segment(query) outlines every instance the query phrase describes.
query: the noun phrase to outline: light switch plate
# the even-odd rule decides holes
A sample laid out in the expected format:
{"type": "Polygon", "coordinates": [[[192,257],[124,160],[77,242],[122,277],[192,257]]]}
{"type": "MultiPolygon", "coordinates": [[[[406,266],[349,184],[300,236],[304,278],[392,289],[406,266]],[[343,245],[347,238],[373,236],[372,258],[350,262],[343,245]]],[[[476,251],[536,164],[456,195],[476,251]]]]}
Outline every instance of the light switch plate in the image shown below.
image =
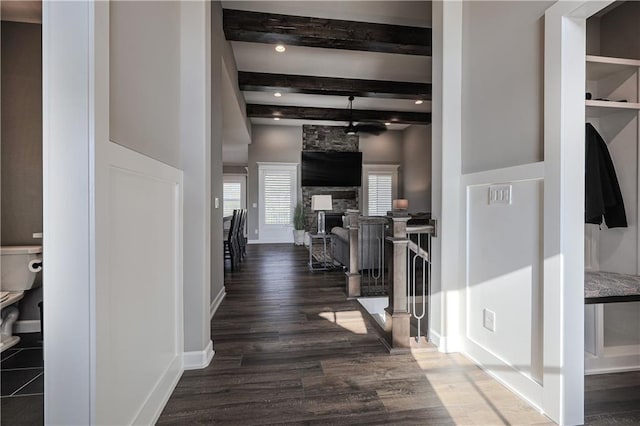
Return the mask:
{"type": "Polygon", "coordinates": [[[500,184],[498,185],[490,185],[489,190],[489,204],[495,204],[510,205],[512,202],[512,184],[500,184]]]}
{"type": "Polygon", "coordinates": [[[257,203],[252,203],[252,207],[255,208],[257,208],[257,203]]]}
{"type": "Polygon", "coordinates": [[[214,199],[214,208],[219,208],[219,199],[220,198],[216,197],[214,199]]]}

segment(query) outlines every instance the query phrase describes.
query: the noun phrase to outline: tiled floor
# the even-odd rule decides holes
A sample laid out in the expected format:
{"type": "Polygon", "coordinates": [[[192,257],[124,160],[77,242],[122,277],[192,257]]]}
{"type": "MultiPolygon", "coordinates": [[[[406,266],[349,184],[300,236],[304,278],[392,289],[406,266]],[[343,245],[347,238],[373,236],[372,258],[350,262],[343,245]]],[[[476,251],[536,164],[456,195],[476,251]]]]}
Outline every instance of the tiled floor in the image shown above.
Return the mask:
{"type": "Polygon", "coordinates": [[[21,340],[19,344],[1,354],[0,371],[1,404],[0,423],[10,425],[43,425],[43,408],[44,374],[42,341],[39,333],[20,334],[21,340]]]}

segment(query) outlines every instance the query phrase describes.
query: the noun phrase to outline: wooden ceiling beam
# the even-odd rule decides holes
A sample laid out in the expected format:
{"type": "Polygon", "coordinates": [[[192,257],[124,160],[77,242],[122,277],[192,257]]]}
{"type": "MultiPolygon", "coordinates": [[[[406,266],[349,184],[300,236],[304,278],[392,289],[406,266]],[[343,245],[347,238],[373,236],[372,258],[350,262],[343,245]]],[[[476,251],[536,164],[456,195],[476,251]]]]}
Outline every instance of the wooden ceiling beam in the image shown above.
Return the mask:
{"type": "MultiPolygon", "coordinates": [[[[282,119],[292,119],[349,122],[350,113],[348,109],[321,108],[313,107],[284,106],[256,104],[247,104],[246,107],[248,117],[255,118],[271,118],[278,117],[282,119]]],[[[354,122],[366,122],[370,121],[379,122],[390,122],[396,124],[412,124],[425,125],[431,123],[431,113],[386,111],[376,110],[357,110],[352,110],[354,122]]]]}
{"type": "Polygon", "coordinates": [[[432,51],[432,30],[428,28],[350,21],[235,10],[231,9],[223,9],[223,24],[226,40],[274,44],[279,44],[325,48],[430,56],[432,51]]]}
{"type": "Polygon", "coordinates": [[[239,89],[245,91],[296,93],[318,95],[323,95],[367,97],[388,98],[393,99],[430,100],[432,87],[430,83],[419,83],[355,79],[278,74],[239,71],[238,75],[239,89]]]}

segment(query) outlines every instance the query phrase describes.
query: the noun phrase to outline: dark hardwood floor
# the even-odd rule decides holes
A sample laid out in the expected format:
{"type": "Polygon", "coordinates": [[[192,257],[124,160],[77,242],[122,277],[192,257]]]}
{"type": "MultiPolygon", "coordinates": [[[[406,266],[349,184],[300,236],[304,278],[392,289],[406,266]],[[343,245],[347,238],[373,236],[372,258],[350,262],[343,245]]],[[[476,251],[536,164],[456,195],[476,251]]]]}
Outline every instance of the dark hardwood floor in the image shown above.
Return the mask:
{"type": "Polygon", "coordinates": [[[640,425],[640,371],[631,372],[585,376],[585,424],[590,425],[640,425]]]}
{"type": "Polygon", "coordinates": [[[212,321],[212,334],[216,355],[207,369],[185,372],[161,417],[158,424],[320,424],[416,424],[546,424],[550,422],[462,356],[428,352],[390,356],[385,350],[372,326],[363,318],[354,301],[346,301],[343,272],[309,272],[307,265],[308,255],[306,249],[289,245],[252,245],[238,271],[226,276],[227,296],[212,321]]]}

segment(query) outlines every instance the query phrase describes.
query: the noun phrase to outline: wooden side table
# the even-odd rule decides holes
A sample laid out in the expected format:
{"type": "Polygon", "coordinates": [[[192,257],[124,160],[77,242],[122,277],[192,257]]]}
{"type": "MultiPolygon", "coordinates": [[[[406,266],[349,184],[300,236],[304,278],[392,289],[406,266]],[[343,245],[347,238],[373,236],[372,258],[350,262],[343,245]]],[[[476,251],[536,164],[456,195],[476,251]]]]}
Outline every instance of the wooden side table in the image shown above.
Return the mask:
{"type": "Polygon", "coordinates": [[[309,234],[309,262],[308,264],[311,271],[322,271],[333,269],[334,266],[333,261],[333,253],[330,253],[332,249],[327,250],[327,246],[331,246],[331,234],[309,234]],[[322,253],[323,257],[321,261],[314,261],[313,254],[313,250],[314,240],[321,240],[323,249],[322,253]],[[327,256],[329,252],[332,256],[327,256]]]}

